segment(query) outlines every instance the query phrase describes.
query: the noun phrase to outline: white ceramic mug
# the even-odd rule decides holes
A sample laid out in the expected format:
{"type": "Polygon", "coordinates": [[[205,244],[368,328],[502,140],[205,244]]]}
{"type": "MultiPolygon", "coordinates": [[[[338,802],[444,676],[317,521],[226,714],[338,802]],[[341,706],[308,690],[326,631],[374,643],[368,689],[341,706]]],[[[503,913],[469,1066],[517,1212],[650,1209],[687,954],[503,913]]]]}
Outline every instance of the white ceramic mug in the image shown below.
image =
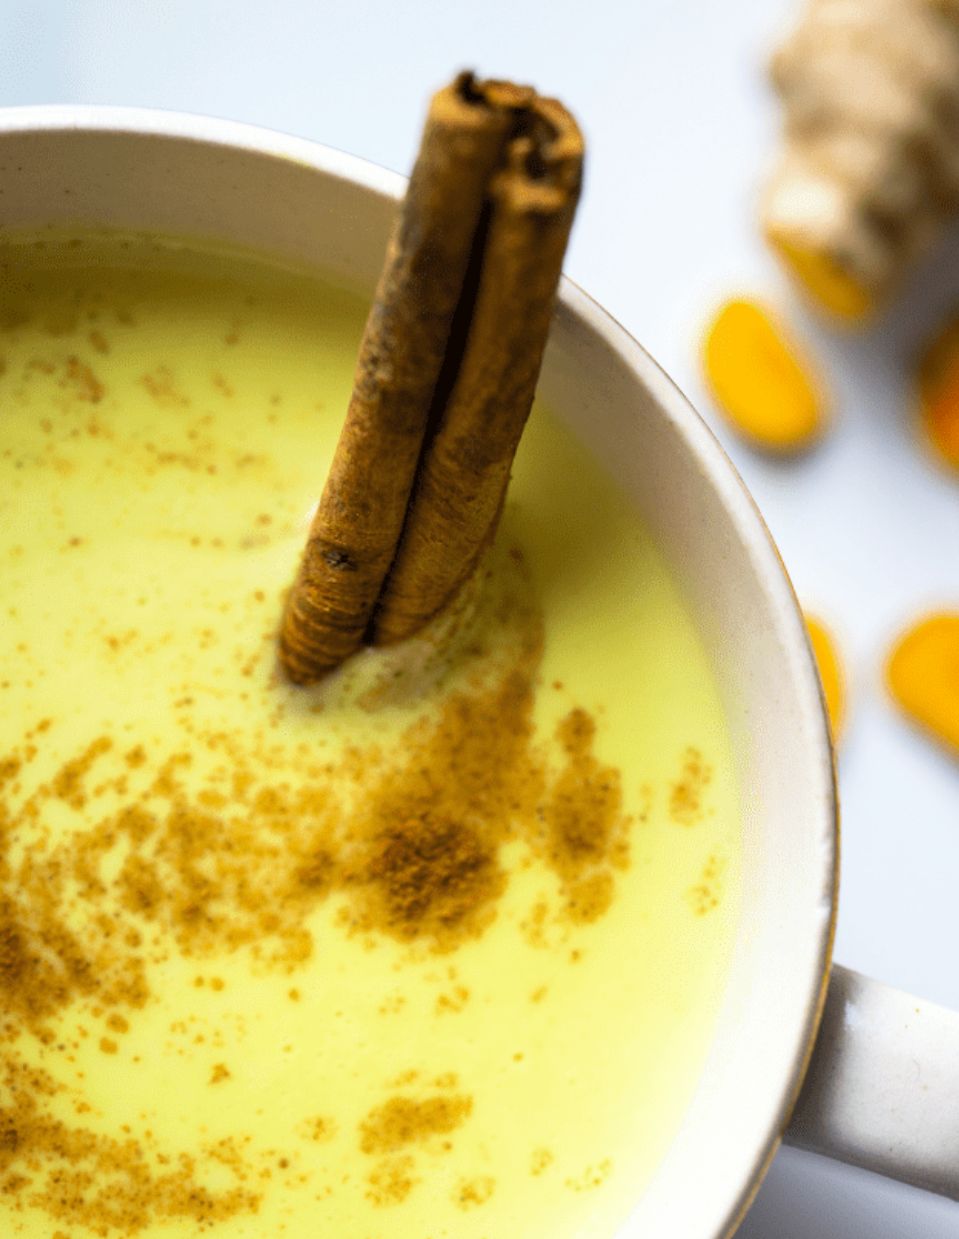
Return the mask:
{"type": "MultiPolygon", "coordinates": [[[[696,1092],[665,1157],[621,1232],[622,1238],[715,1239],[733,1232],[782,1138],[959,1198],[959,1017],[839,968],[830,969],[837,891],[837,809],[833,763],[820,690],[800,611],[775,547],[741,480],[702,420],[642,348],[578,288],[565,281],[539,388],[551,408],[577,431],[639,507],[680,580],[719,679],[738,757],[743,799],[743,897],[741,921],[720,1013],[696,1092]]],[[[0,229],[63,222],[99,223],[236,243],[314,266],[372,290],[403,178],[322,146],[254,128],[199,117],[116,109],[51,107],[0,110],[0,229]]]]}

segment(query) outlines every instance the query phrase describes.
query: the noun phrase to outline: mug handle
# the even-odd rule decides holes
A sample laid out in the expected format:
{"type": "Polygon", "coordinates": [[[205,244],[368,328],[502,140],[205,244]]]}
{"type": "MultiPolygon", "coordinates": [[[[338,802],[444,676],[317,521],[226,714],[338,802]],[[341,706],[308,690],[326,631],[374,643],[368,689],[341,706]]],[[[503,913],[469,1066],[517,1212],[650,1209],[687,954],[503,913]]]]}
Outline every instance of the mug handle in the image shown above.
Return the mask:
{"type": "Polygon", "coordinates": [[[804,1084],[784,1138],[784,1142],[959,1200],[959,1015],[836,965],[832,971],[822,1023],[804,1084]]]}

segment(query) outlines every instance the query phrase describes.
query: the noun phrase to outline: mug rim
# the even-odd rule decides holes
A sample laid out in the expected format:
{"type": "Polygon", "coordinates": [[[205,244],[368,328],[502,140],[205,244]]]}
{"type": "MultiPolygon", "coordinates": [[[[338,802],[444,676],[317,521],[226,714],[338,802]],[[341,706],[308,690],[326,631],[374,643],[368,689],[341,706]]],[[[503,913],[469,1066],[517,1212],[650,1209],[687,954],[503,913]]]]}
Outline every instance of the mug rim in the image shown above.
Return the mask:
{"type": "Polygon", "coordinates": [[[811,989],[804,1029],[788,1075],[780,1091],[775,1114],[760,1143],[738,1198],[716,1230],[716,1239],[732,1239],[752,1205],[782,1141],[810,1064],[826,1003],[837,927],[839,888],[840,814],[836,752],[829,730],[827,706],[798,595],[779,549],[756,501],[740,473],[708,423],[676,381],[623,324],[583,288],[563,274],[560,301],[604,336],[653,389],[663,412],[685,423],[684,443],[693,451],[715,485],[724,480],[729,484],[720,488],[724,502],[741,534],[751,526],[754,539],[753,550],[762,549],[773,557],[772,571],[764,572],[764,586],[783,590],[779,602],[785,602],[800,627],[801,639],[796,644],[816,687],[822,720],[821,738],[825,746],[820,752],[828,769],[830,848],[825,872],[831,895],[830,914],[821,932],[817,984],[811,989]]]}
{"type": "MultiPolygon", "coordinates": [[[[830,738],[823,692],[796,591],[764,517],[734,463],[691,400],[631,332],[580,285],[563,274],[557,304],[609,345],[652,392],[661,412],[679,429],[685,447],[717,492],[744,546],[761,568],[763,585],[782,618],[788,621],[791,654],[812,693],[819,710],[810,733],[818,738],[817,751],[809,755],[821,765],[828,797],[822,811],[825,831],[822,878],[832,904],[813,946],[814,968],[806,980],[805,1016],[800,1028],[789,1031],[798,1038],[776,1095],[769,1096],[765,1129],[757,1140],[751,1162],[724,1217],[717,1220],[716,1238],[732,1236],[752,1204],[780,1144],[801,1088],[812,1055],[825,1004],[836,931],[839,881],[839,813],[835,750],[830,738]]],[[[32,104],[0,108],[0,134],[39,132],[111,133],[224,147],[291,161],[363,188],[394,202],[402,196],[408,178],[366,159],[309,138],[294,136],[270,127],[178,110],[96,104],[32,104]]]]}

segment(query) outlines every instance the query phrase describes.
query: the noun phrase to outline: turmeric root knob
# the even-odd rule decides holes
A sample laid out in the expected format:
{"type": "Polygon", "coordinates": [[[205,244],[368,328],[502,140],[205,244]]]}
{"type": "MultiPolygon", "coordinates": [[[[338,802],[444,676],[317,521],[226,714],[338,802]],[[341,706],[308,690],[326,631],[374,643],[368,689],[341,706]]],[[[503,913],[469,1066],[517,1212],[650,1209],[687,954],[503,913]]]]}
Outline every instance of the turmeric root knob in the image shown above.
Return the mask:
{"type": "Polygon", "coordinates": [[[932,340],[923,352],[918,369],[918,393],[922,425],[930,443],[939,457],[953,469],[959,470],[959,314],[932,340]]]}
{"type": "Polygon", "coordinates": [[[916,624],[902,636],[892,652],[887,665],[887,683],[892,696],[905,714],[959,757],[959,612],[943,612],[930,615],[916,624]]]}
{"type": "Polygon", "coordinates": [[[759,304],[742,298],[722,305],[707,328],[702,353],[705,378],[712,397],[735,430],[757,448],[775,454],[793,454],[808,448],[821,436],[826,424],[826,401],[818,381],[771,313],[759,304]]]}
{"type": "Polygon", "coordinates": [[[919,255],[927,249],[959,207],[959,7],[951,0],[808,0],[800,23],[774,55],[770,73],[784,109],[784,151],[771,177],[762,208],[763,231],[814,303],[843,319],[860,320],[883,306],[919,255]]]}

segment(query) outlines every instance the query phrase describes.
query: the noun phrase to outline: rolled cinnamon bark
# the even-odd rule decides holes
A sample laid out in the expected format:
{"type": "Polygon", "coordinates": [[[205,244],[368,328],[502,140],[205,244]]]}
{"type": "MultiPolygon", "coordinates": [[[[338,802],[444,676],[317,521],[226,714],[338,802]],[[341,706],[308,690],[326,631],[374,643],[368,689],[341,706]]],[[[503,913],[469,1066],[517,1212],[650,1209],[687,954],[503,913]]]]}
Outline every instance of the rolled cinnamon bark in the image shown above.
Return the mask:
{"type": "Polygon", "coordinates": [[[468,287],[463,296],[473,297],[455,378],[436,427],[424,449],[399,546],[374,615],[373,638],[376,644],[392,643],[414,634],[453,601],[494,537],[507,487],[511,466],[533,399],[548,333],[564,254],[582,183],[583,140],[575,120],[557,100],[533,99],[507,150],[503,168],[491,179],[489,213],[475,294],[468,287]]]}
{"type": "Polygon", "coordinates": [[[373,609],[396,550],[449,336],[489,184],[520,113],[534,92],[508,83],[477,83],[471,74],[462,74],[432,99],[419,154],[399,219],[390,240],[386,260],[362,340],[350,406],[282,623],[279,655],[289,678],[298,683],[314,682],[360,647],[370,624],[373,609]]]}
{"type": "Polygon", "coordinates": [[[575,121],[562,105],[525,87],[461,75],[432,101],[419,155],[364,334],[347,418],[283,620],[279,657],[290,679],[301,684],[317,681],[367,641],[385,645],[412,635],[448,606],[468,580],[496,531],[514,454],[531,406],[582,176],[583,140],[575,121]]]}

